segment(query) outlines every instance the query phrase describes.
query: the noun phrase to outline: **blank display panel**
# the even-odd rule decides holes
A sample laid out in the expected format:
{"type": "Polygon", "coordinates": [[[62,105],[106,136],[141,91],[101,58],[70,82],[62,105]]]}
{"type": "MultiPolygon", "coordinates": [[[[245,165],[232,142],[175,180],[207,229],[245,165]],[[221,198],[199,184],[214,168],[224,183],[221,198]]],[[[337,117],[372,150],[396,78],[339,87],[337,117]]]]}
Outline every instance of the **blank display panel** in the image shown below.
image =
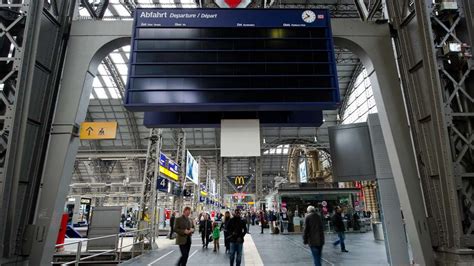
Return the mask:
{"type": "Polygon", "coordinates": [[[334,182],[342,182],[366,180],[374,180],[376,176],[372,148],[369,131],[367,123],[359,123],[355,124],[345,125],[334,127],[329,127],[329,131],[330,149],[333,166],[334,182]]]}
{"type": "Polygon", "coordinates": [[[339,102],[339,94],[332,36],[329,15],[326,10],[317,10],[201,9],[138,9],[135,13],[135,23],[132,41],[132,49],[125,104],[129,110],[154,112],[235,111],[289,111],[335,109],[339,102]]]}

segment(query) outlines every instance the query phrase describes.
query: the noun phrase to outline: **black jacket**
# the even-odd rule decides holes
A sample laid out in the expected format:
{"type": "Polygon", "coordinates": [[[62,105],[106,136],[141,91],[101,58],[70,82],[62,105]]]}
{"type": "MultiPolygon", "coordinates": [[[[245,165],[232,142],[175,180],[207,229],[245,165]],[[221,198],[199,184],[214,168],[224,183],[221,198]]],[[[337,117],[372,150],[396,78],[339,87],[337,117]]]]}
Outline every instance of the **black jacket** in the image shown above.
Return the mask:
{"type": "Polygon", "coordinates": [[[303,238],[304,244],[307,244],[312,247],[321,247],[324,245],[325,241],[323,225],[321,218],[317,213],[311,213],[305,218],[305,222],[303,238]]]}
{"type": "Polygon", "coordinates": [[[171,216],[170,219],[170,227],[173,228],[174,226],[175,220],[175,216],[171,216]]]}
{"type": "Polygon", "coordinates": [[[345,228],[342,216],[341,215],[341,214],[336,212],[336,213],[333,217],[333,221],[334,227],[336,232],[344,232],[345,230],[345,228]]]}
{"type": "Polygon", "coordinates": [[[202,220],[200,223],[199,227],[199,231],[201,234],[210,235],[212,232],[212,225],[210,220],[202,220]]]}
{"type": "Polygon", "coordinates": [[[222,231],[225,233],[227,233],[228,224],[230,220],[230,218],[228,219],[224,218],[221,224],[220,229],[222,231]]]}
{"type": "Polygon", "coordinates": [[[244,237],[247,233],[247,229],[246,222],[239,217],[232,217],[227,225],[227,228],[229,236],[229,240],[230,242],[243,243],[244,241],[244,237]]]}

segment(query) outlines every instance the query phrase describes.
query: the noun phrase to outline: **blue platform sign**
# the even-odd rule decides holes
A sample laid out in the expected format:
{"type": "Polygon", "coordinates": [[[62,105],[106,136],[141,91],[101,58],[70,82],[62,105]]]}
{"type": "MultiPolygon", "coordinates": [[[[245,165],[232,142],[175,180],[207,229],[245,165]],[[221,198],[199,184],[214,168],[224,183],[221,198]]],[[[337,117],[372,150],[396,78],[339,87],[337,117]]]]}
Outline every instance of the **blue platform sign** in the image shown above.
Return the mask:
{"type": "MultiPolygon", "coordinates": [[[[312,9],[136,9],[132,39],[130,64],[125,101],[125,106],[129,111],[161,112],[169,115],[156,117],[152,123],[167,125],[179,125],[181,118],[189,121],[189,124],[215,124],[214,118],[208,121],[189,116],[193,112],[215,112],[220,117],[223,112],[259,112],[259,116],[263,116],[264,112],[286,112],[281,120],[267,119],[268,124],[300,123],[305,121],[294,117],[304,115],[291,112],[306,111],[311,112],[338,108],[340,100],[333,41],[328,10],[312,9]]],[[[320,114],[313,120],[318,122],[320,114]]]]}
{"type": "Polygon", "coordinates": [[[168,192],[168,189],[169,183],[168,179],[158,176],[157,183],[157,190],[164,192],[168,192]]]}

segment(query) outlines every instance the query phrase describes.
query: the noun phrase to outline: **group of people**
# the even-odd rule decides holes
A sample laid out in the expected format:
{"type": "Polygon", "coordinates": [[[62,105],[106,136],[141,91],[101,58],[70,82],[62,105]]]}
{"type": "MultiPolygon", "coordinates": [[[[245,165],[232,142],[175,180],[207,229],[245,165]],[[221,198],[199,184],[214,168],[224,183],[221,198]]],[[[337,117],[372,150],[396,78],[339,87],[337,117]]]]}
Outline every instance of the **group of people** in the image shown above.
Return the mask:
{"type": "MultiPolygon", "coordinates": [[[[236,209],[231,217],[231,212],[226,211],[222,219],[222,223],[212,222],[208,214],[204,213],[199,221],[199,229],[202,239],[203,248],[207,248],[210,242],[214,241],[214,252],[219,252],[219,241],[222,231],[224,235],[225,252],[230,254],[230,265],[234,266],[234,261],[237,266],[241,265],[244,239],[245,235],[248,234],[248,227],[252,218],[252,213],[247,213],[242,217],[240,209],[236,209]]],[[[313,257],[314,265],[317,266],[321,265],[321,256],[323,247],[325,243],[324,229],[323,220],[314,206],[308,206],[304,225],[303,240],[304,244],[309,246],[313,257]]],[[[181,256],[178,262],[178,266],[186,265],[189,255],[191,244],[191,237],[195,230],[195,223],[189,218],[191,211],[191,207],[185,207],[182,216],[173,219],[173,231],[177,233],[176,240],[176,244],[180,246],[181,256]]],[[[340,245],[341,252],[348,252],[345,246],[345,227],[342,214],[342,208],[336,207],[336,211],[332,219],[338,238],[333,244],[335,246],[340,245]]],[[[263,226],[266,218],[264,212],[260,212],[255,216],[260,220],[263,234],[263,226]]]]}
{"type": "MultiPolygon", "coordinates": [[[[241,265],[242,252],[243,248],[244,237],[248,233],[246,223],[242,218],[240,209],[236,209],[232,217],[231,216],[229,210],[225,214],[220,227],[217,222],[212,223],[208,214],[203,214],[203,219],[199,221],[199,232],[201,233],[203,248],[207,248],[211,238],[214,243],[214,250],[216,253],[219,249],[219,242],[221,229],[224,233],[224,240],[226,251],[230,253],[230,266],[234,265],[234,260],[237,266],[241,265]]],[[[174,232],[176,232],[176,244],[180,246],[181,256],[177,265],[179,266],[188,264],[187,262],[191,245],[191,236],[195,231],[195,227],[193,221],[189,217],[191,213],[191,207],[185,207],[183,211],[183,215],[175,219],[174,224],[174,232]]]]}

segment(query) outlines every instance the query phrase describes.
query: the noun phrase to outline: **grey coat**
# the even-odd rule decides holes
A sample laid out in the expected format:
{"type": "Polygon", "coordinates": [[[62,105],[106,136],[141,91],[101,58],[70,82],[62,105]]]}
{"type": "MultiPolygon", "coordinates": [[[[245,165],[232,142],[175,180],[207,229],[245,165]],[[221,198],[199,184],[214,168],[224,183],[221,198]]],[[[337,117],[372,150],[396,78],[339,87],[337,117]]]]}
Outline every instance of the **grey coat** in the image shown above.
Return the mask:
{"type": "Polygon", "coordinates": [[[321,218],[318,214],[314,212],[310,214],[305,218],[305,222],[303,238],[304,244],[308,244],[310,246],[321,247],[324,245],[325,241],[323,224],[321,218]]]}

